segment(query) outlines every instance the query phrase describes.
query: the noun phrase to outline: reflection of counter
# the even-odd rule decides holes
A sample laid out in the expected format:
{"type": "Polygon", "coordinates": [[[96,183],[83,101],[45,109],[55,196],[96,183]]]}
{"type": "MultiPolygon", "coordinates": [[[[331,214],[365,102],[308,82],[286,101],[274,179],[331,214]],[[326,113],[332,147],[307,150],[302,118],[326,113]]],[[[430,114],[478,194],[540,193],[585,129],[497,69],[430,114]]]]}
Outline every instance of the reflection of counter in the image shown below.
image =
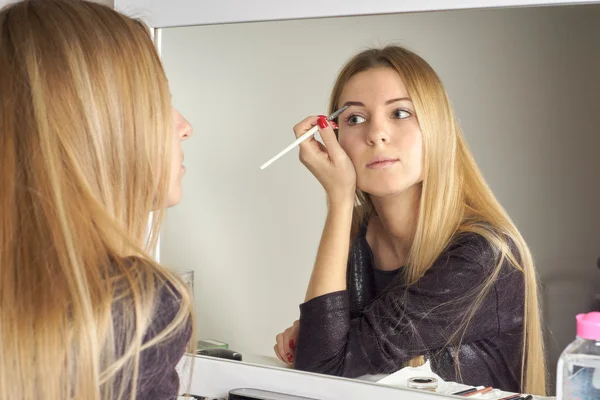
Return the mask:
{"type": "MultiPolygon", "coordinates": [[[[399,380],[400,374],[384,375],[370,375],[354,379],[348,379],[292,370],[291,366],[273,356],[253,355],[244,354],[242,363],[235,361],[203,357],[194,357],[193,376],[189,392],[198,395],[227,398],[227,391],[236,388],[255,388],[323,400],[335,399],[354,400],[361,400],[375,398],[379,400],[407,398],[413,400],[445,399],[460,398],[441,394],[410,390],[403,387],[405,379],[399,380]],[[382,383],[374,383],[386,377],[382,383]]],[[[486,395],[482,395],[472,398],[484,400],[501,398],[509,395],[509,393],[495,390],[486,395]]],[[[179,366],[182,388],[185,392],[186,380],[184,364],[192,359],[188,357],[179,366]]],[[[450,393],[468,388],[468,386],[447,382],[450,393]]],[[[551,399],[543,397],[535,397],[536,400],[551,399]]]]}
{"type": "MultiPolygon", "coordinates": [[[[180,374],[182,391],[196,395],[208,397],[225,398],[230,390],[238,388],[253,388],[296,395],[321,400],[362,400],[366,399],[391,400],[405,399],[416,400],[436,400],[450,397],[426,392],[400,389],[362,381],[309,373],[271,366],[213,358],[198,356],[185,356],[177,367],[180,374]]],[[[256,362],[274,362],[273,358],[257,356],[244,358],[256,362]]]]}
{"type": "Polygon", "coordinates": [[[274,356],[270,356],[247,354],[243,354],[243,362],[256,365],[288,369],[292,369],[292,366],[283,362],[274,356]]]}
{"type": "MultiPolygon", "coordinates": [[[[243,362],[261,366],[265,366],[288,369],[294,369],[291,365],[283,362],[274,356],[270,356],[247,354],[243,354],[243,362]]],[[[378,374],[374,375],[365,375],[353,379],[369,382],[376,382],[388,376],[388,374],[378,374]]]]}

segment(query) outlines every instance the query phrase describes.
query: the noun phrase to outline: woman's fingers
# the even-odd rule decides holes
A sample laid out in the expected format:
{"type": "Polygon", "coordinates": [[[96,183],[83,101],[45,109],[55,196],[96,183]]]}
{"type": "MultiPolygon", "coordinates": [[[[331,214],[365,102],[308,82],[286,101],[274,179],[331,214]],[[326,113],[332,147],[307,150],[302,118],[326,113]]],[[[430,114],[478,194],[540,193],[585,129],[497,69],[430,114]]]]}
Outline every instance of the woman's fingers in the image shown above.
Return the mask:
{"type": "Polygon", "coordinates": [[[296,138],[298,138],[311,129],[318,124],[317,123],[319,117],[317,116],[309,116],[304,119],[295,125],[293,129],[295,134],[296,138]]]}
{"type": "Polygon", "coordinates": [[[293,363],[295,355],[295,350],[297,339],[297,328],[294,332],[293,326],[281,333],[277,335],[274,350],[279,359],[286,363],[291,364],[293,363]]]}
{"type": "Polygon", "coordinates": [[[276,352],[279,358],[284,362],[288,363],[286,355],[287,352],[284,345],[283,337],[283,333],[281,333],[277,335],[275,349],[276,347],[276,352]]]}
{"type": "Polygon", "coordinates": [[[347,158],[345,151],[341,148],[334,130],[333,122],[327,121],[324,116],[320,116],[317,122],[319,126],[320,135],[327,150],[327,152],[333,160],[340,157],[344,157],[347,158]]]}
{"type": "Polygon", "coordinates": [[[285,351],[283,355],[286,361],[291,364],[294,360],[294,353],[295,353],[292,348],[292,346],[290,346],[292,338],[291,333],[291,328],[288,328],[283,334],[283,343],[285,351]]]}
{"type": "Polygon", "coordinates": [[[274,347],[274,352],[279,359],[283,362],[285,362],[285,361],[282,357],[279,352],[278,345],[279,344],[275,344],[274,347]]]}
{"type": "Polygon", "coordinates": [[[300,161],[304,164],[323,186],[331,202],[354,200],[356,181],[356,172],[352,161],[338,142],[334,129],[334,123],[323,116],[310,116],[299,122],[294,128],[295,137],[300,137],[309,131],[320,132],[324,144],[319,143],[314,137],[309,138],[300,144],[300,161]]]}

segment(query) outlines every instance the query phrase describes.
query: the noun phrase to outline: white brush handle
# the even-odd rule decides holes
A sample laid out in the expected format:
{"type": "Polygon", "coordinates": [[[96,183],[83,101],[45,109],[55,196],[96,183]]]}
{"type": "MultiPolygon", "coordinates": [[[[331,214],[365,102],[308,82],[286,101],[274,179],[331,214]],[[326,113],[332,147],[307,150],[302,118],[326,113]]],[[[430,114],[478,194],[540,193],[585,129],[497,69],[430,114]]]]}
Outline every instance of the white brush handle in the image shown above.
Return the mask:
{"type": "Polygon", "coordinates": [[[318,125],[315,126],[298,138],[295,141],[285,148],[275,156],[261,166],[260,169],[263,170],[278,159],[284,155],[292,149],[310,137],[317,133],[319,129],[318,125]]]}

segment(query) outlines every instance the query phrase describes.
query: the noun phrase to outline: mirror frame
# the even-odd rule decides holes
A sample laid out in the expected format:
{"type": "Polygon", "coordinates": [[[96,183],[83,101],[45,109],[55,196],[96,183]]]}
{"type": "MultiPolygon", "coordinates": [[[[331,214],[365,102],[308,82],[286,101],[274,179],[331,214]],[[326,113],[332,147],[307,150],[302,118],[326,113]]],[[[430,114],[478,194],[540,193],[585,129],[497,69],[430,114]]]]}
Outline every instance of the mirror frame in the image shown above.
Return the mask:
{"type": "Polygon", "coordinates": [[[147,24],[156,29],[181,26],[282,20],[399,13],[467,9],[528,6],[592,4],[600,2],[596,0],[437,0],[373,0],[369,1],[359,0],[305,0],[298,2],[263,0],[253,0],[249,8],[246,2],[235,0],[114,0],[114,5],[116,9],[128,15],[144,20],[147,24]]]}
{"type": "MultiPolygon", "coordinates": [[[[361,0],[305,0],[294,4],[284,1],[254,0],[251,7],[246,6],[242,0],[114,0],[114,8],[127,15],[143,20],[151,29],[159,54],[161,54],[161,38],[163,29],[176,27],[285,20],[357,16],[457,10],[552,6],[600,4],[600,0],[425,0],[372,0],[368,2],[361,0]]],[[[160,246],[161,234],[154,256],[160,263],[160,246]]]]}

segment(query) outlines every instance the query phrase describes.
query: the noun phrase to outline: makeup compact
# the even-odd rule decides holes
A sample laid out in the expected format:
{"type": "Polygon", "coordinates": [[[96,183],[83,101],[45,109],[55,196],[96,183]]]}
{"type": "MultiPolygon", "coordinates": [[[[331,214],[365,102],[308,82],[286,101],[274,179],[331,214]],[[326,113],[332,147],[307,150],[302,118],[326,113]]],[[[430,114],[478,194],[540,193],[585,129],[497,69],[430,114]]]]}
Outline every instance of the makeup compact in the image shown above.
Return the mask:
{"type": "Polygon", "coordinates": [[[425,390],[435,392],[438,386],[438,380],[433,377],[412,377],[407,380],[407,387],[413,389],[425,390]]]}

